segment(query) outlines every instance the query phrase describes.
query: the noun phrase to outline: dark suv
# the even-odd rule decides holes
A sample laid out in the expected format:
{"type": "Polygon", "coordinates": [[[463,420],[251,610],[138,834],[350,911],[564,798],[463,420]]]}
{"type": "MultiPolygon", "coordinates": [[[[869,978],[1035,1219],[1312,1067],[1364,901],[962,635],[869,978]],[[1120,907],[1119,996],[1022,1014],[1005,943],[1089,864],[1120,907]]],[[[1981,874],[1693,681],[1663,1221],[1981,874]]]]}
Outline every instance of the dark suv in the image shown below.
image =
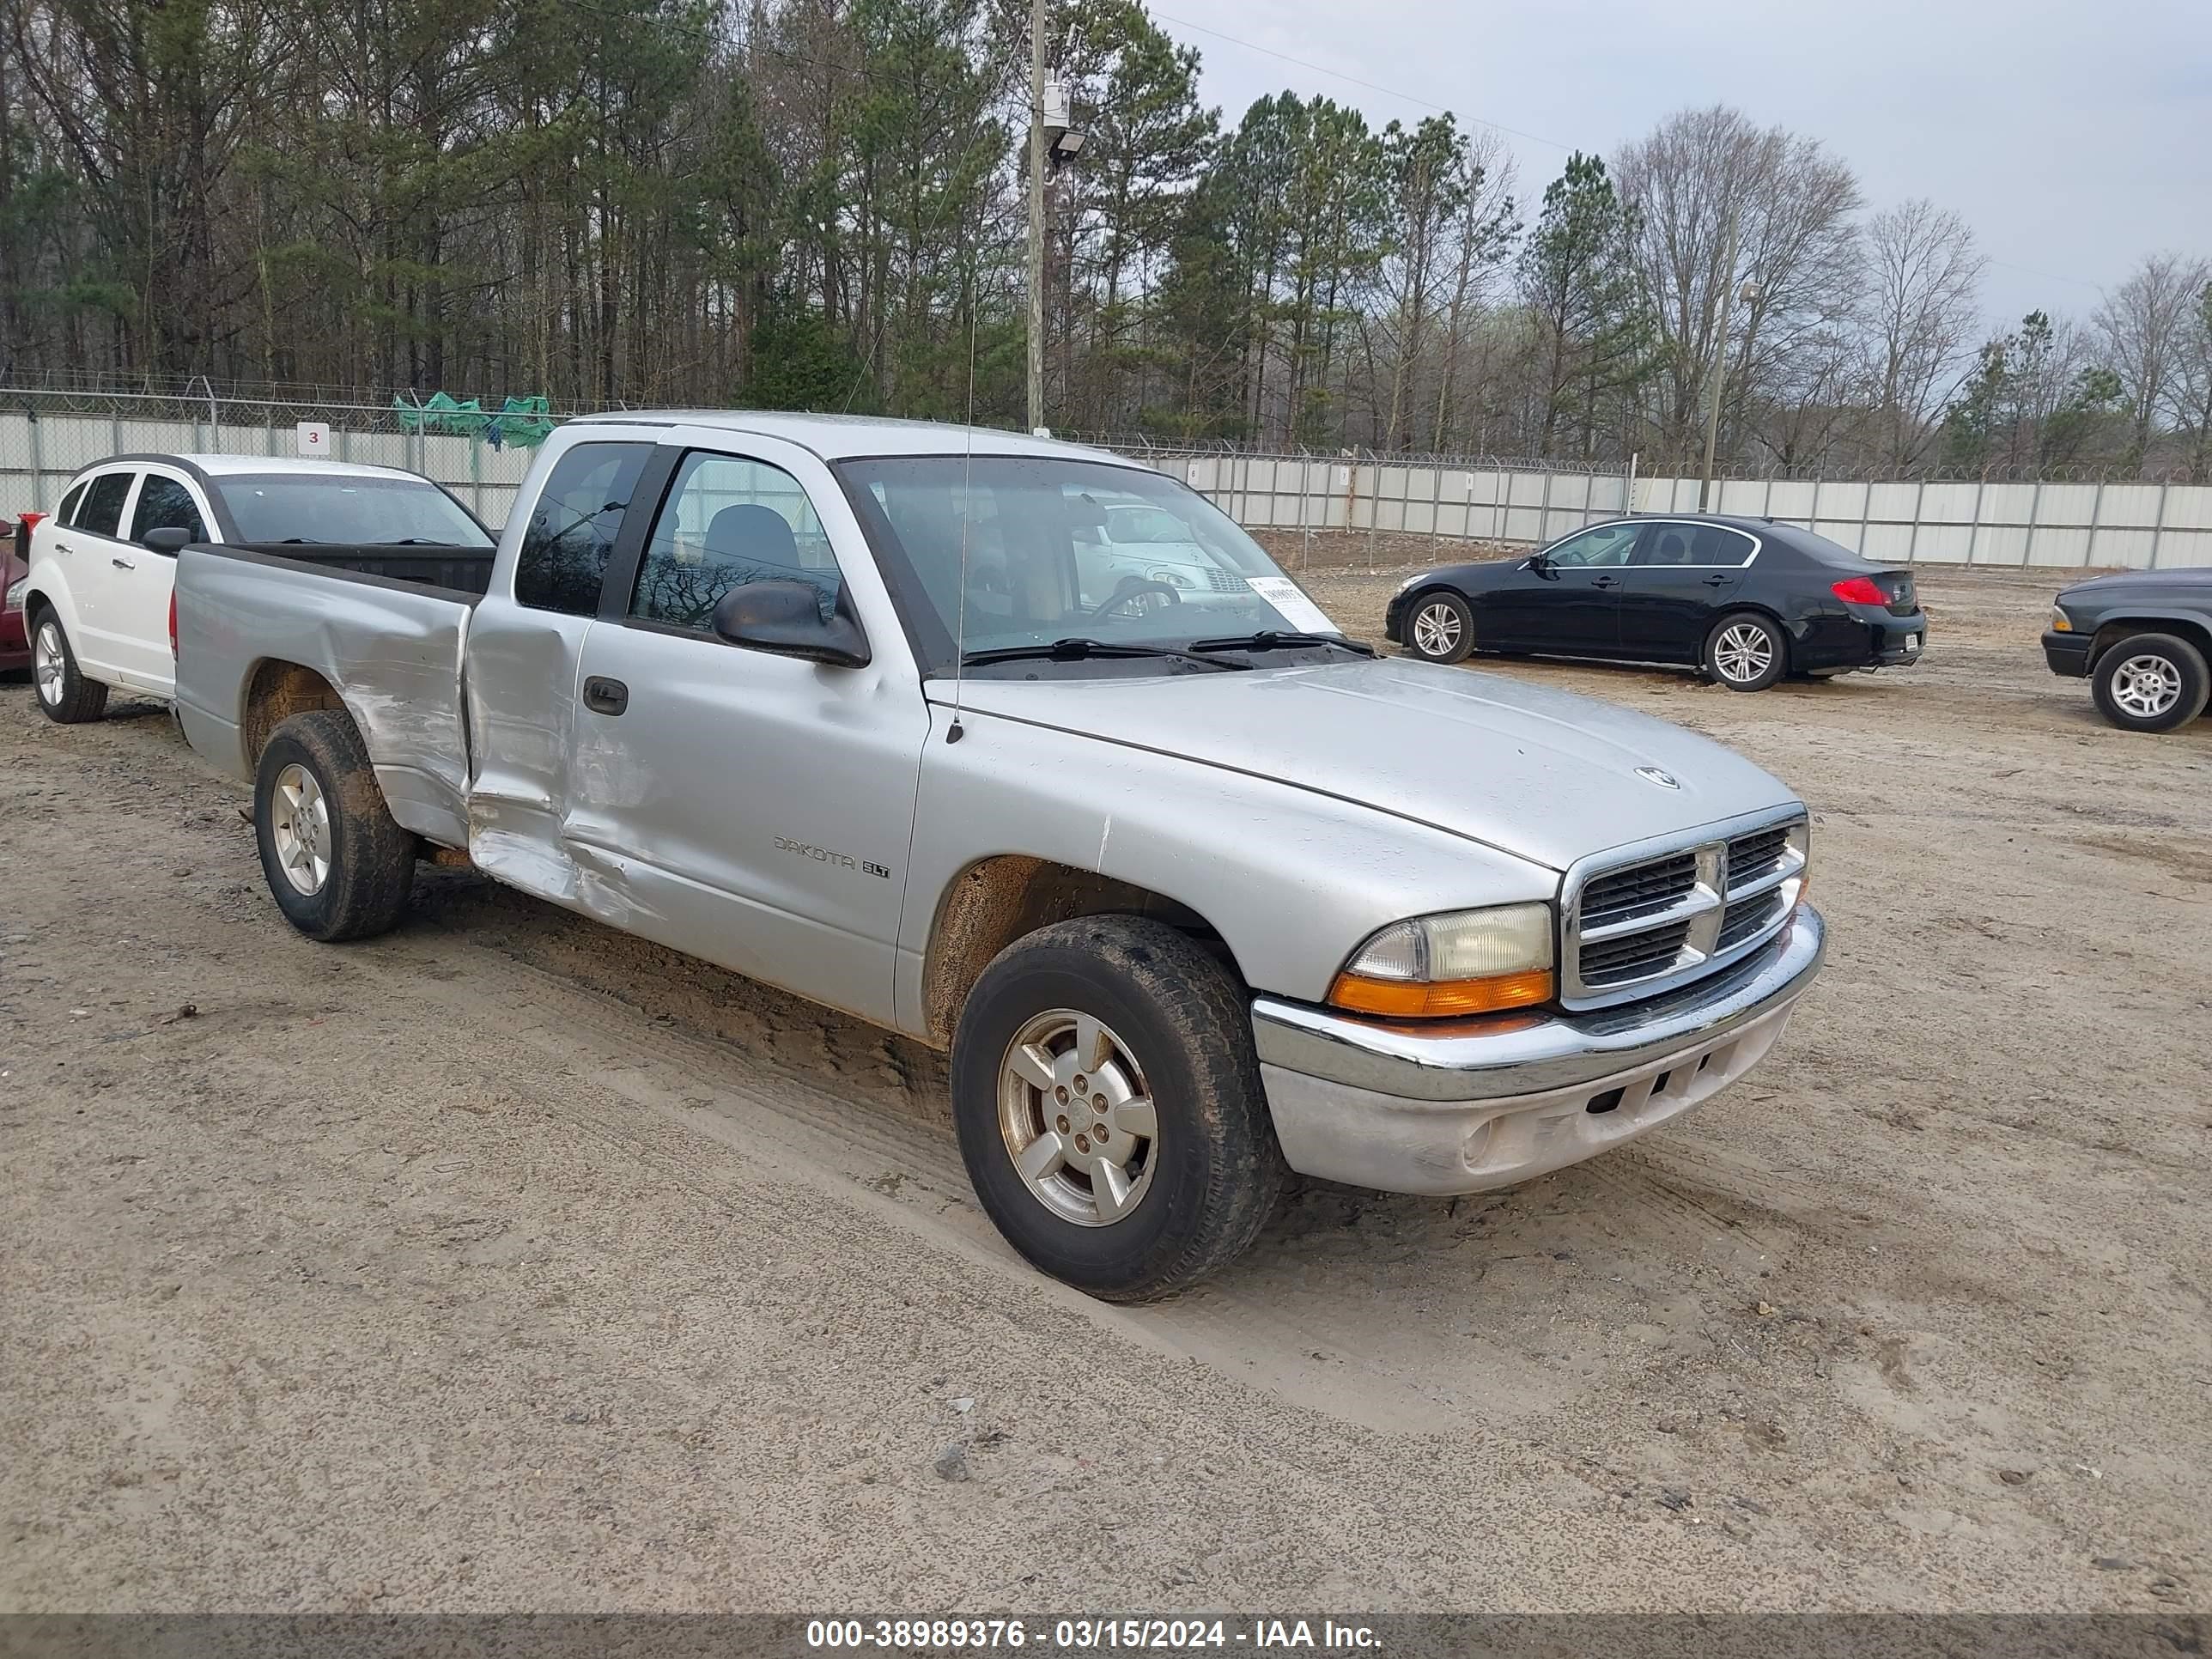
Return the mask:
{"type": "Polygon", "coordinates": [[[2124,573],[2080,581],[2059,592],[2042,642],[2051,671],[2063,676],[2089,678],[2098,708],[2111,723],[2130,731],[2165,732],[2185,726],[2204,711],[2212,686],[2207,659],[2212,657],[2212,568],[2124,573]]]}

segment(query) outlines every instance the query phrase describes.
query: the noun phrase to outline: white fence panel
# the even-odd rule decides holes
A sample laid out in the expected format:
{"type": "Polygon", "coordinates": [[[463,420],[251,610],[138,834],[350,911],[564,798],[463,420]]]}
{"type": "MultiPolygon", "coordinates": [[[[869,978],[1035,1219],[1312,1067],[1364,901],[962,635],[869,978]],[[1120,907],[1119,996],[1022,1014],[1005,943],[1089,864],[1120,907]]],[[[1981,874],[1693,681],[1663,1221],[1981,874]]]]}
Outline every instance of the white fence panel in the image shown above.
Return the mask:
{"type": "MultiPolygon", "coordinates": [[[[1713,510],[1808,527],[1879,562],[2045,567],[2167,568],[2212,564],[2212,486],[2175,483],[1746,478],[1717,481],[1713,510]]],[[[1240,522],[1283,534],[1341,531],[1535,544],[1625,509],[1650,514],[1694,512],[1700,488],[1696,477],[1639,476],[1631,503],[1622,473],[1399,462],[1364,453],[1353,458],[1145,449],[1132,454],[1205,495],[1240,522]]],[[[52,510],[77,470],[118,452],[289,455],[295,450],[290,409],[238,403],[219,421],[184,403],[148,400],[144,414],[37,413],[33,394],[21,394],[32,407],[0,408],[0,511],[52,510]]],[[[492,446],[477,435],[399,431],[390,410],[363,405],[352,410],[304,411],[331,422],[334,459],[418,470],[448,487],[494,527],[504,522],[535,449],[492,446]]]]}

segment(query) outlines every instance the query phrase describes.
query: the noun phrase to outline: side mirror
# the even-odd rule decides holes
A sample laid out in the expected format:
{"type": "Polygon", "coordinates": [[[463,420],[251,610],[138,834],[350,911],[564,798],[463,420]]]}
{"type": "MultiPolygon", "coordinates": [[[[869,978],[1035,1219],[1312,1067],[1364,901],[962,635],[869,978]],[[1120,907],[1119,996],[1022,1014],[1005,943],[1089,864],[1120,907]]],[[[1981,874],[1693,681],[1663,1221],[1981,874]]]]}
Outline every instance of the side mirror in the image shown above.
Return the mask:
{"type": "Polygon", "coordinates": [[[1522,568],[1540,576],[1547,574],[1551,568],[1551,561],[1547,553],[1540,550],[1530,555],[1522,562],[1522,568]]]}
{"type": "Polygon", "coordinates": [[[732,644],[849,668],[865,665],[872,659],[865,636],[850,612],[842,587],[830,618],[821,617],[821,591],[811,583],[793,580],[769,580],[742,584],[726,593],[715,606],[711,621],[716,635],[732,644]]]}
{"type": "Polygon", "coordinates": [[[187,530],[177,527],[158,527],[147,532],[141,539],[142,544],[153,551],[173,557],[194,539],[187,530]]]}

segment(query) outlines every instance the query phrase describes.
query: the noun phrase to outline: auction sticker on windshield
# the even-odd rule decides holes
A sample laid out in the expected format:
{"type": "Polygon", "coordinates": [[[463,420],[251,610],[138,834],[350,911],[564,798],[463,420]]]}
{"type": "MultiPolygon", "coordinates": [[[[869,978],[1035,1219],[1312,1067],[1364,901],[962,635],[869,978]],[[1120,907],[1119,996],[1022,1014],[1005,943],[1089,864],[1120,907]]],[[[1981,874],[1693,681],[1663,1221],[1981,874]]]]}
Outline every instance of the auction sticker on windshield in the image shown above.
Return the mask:
{"type": "Polygon", "coordinates": [[[1294,629],[1305,632],[1342,633],[1341,629],[1290,580],[1280,576],[1249,576],[1245,579],[1249,587],[1283,615],[1294,629]]]}

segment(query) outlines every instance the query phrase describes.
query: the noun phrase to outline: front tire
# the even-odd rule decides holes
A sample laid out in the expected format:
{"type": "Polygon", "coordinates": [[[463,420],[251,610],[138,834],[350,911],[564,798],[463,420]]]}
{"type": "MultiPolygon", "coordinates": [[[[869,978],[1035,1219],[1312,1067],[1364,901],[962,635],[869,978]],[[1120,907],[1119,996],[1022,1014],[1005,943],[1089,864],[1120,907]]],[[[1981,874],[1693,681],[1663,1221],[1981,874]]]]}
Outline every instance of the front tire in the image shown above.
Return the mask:
{"type": "Polygon", "coordinates": [[[1709,633],[1703,652],[1703,666],[1707,676],[1735,691],[1752,692],[1764,690],[1783,676],[1788,668],[1786,641],[1778,623],[1757,612],[1740,611],[1723,616],[1709,633]]]}
{"type": "Polygon", "coordinates": [[[343,710],[323,709],[296,714],[277,726],[261,757],[256,782],[255,826],[266,884],[279,908],[299,931],[322,942],[338,942],[388,932],[404,913],[412,886],[416,840],[391,817],[357,728],[343,710]]]}
{"type": "Polygon", "coordinates": [[[1464,599],[1449,591],[1440,590],[1421,595],[1407,610],[1403,634],[1409,651],[1424,659],[1442,664],[1455,664],[1466,659],[1474,647],[1474,629],[1471,608],[1464,599]]]}
{"type": "Polygon", "coordinates": [[[2189,641],[2170,635],[2147,632],[2121,639],[2102,652],[2092,673],[2094,699],[2109,723],[2130,732],[2161,732],[2189,724],[2204,710],[2212,685],[2204,655],[2189,641]]]}
{"type": "Polygon", "coordinates": [[[110,688],[82,676],[59,617],[49,605],[40,608],[33,629],[33,677],[40,708],[49,720],[64,724],[85,723],[100,719],[105,710],[110,688]]]}
{"type": "Polygon", "coordinates": [[[1265,1100],[1243,989],[1212,955],[1170,926],[1146,919],[1101,915],[1061,922],[1023,937],[998,955],[981,975],[963,1006],[952,1050],[953,1111],[963,1158],[982,1206],[1013,1248],[1039,1270],[1109,1302],[1140,1303],[1175,1294],[1234,1259],[1249,1246],[1278,1200],[1286,1174],[1265,1100]]]}

